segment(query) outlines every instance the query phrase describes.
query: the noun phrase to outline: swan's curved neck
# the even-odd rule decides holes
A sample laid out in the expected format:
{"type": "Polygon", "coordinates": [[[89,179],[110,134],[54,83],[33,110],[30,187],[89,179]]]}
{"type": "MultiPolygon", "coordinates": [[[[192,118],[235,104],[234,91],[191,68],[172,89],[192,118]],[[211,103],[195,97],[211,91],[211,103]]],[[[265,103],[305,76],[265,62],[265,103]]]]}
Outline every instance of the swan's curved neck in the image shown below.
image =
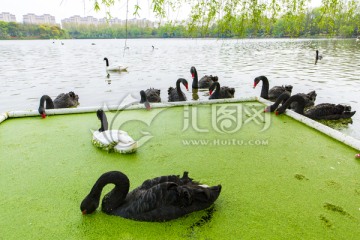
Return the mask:
{"type": "Polygon", "coordinates": [[[287,92],[282,93],[276,100],[275,103],[270,106],[271,112],[273,112],[280,104],[281,103],[285,101],[285,102],[290,98],[290,94],[287,92]]]}
{"type": "Polygon", "coordinates": [[[54,104],[51,98],[47,95],[43,95],[40,100],[40,104],[39,107],[44,107],[45,101],[46,103],[46,109],[54,109],[54,104]]]}
{"type": "Polygon", "coordinates": [[[198,76],[197,71],[194,67],[194,74],[193,72],[194,76],[193,77],[192,88],[198,88],[198,76]]]}
{"type": "Polygon", "coordinates": [[[302,115],[304,115],[305,101],[305,100],[302,96],[298,95],[293,95],[283,104],[281,108],[284,110],[288,108],[289,107],[291,103],[296,102],[298,103],[296,109],[294,111],[302,115]]]}
{"type": "Polygon", "coordinates": [[[176,85],[176,90],[178,94],[180,100],[184,100],[183,93],[181,90],[180,85],[180,84],[182,81],[181,77],[180,79],[177,80],[176,85]]]}
{"type": "Polygon", "coordinates": [[[90,213],[95,210],[98,206],[102,191],[104,187],[108,184],[115,184],[114,189],[104,196],[102,203],[103,210],[109,210],[107,211],[113,210],[120,206],[125,198],[129,190],[130,185],[129,180],[126,175],[120,172],[116,171],[111,171],[103,174],[96,182],[92,188],[90,192],[82,202],[81,206],[88,210],[86,205],[90,202],[95,203],[95,209],[91,209],[90,213]]]}
{"type": "Polygon", "coordinates": [[[147,101],[147,97],[145,91],[141,90],[143,91],[140,91],[140,94],[141,98],[140,103],[143,103],[147,101]]]}
{"type": "Polygon", "coordinates": [[[101,122],[101,128],[98,130],[101,132],[108,130],[108,123],[107,118],[104,112],[102,111],[100,112],[98,112],[98,117],[101,122]]]}
{"type": "Polygon", "coordinates": [[[265,77],[263,77],[259,79],[263,82],[261,92],[261,97],[265,99],[266,99],[270,98],[268,97],[269,87],[269,82],[267,78],[265,77]]]}
{"type": "Polygon", "coordinates": [[[108,67],[109,66],[109,62],[107,58],[104,58],[104,59],[106,62],[106,66],[108,67]]]}

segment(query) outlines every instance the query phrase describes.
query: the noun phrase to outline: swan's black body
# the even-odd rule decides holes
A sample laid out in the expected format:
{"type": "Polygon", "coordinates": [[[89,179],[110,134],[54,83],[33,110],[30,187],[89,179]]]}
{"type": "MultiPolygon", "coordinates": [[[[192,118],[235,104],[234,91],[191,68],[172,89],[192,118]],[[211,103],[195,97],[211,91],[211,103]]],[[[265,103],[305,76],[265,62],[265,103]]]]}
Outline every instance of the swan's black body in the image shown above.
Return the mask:
{"type": "Polygon", "coordinates": [[[321,60],[323,58],[321,57],[323,56],[319,55],[319,51],[317,49],[316,51],[316,55],[315,62],[315,66],[317,64],[318,60],[321,60]]]}
{"type": "Polygon", "coordinates": [[[297,108],[294,111],[305,116],[312,119],[319,120],[334,120],[350,118],[357,112],[355,111],[351,111],[351,107],[346,105],[325,103],[316,105],[316,106],[310,108],[304,112],[305,102],[304,98],[298,95],[294,95],[287,100],[281,107],[276,110],[276,114],[281,114],[285,112],[286,108],[294,101],[298,102],[297,108]]]}
{"type": "MultiPolygon", "coordinates": [[[[300,93],[294,94],[301,96],[305,101],[305,109],[306,109],[315,105],[316,98],[317,96],[316,91],[312,91],[306,94],[304,93],[300,93]]],[[[295,101],[290,104],[290,108],[294,110],[298,108],[297,107],[298,103],[295,101]]]]}
{"type": "Polygon", "coordinates": [[[219,82],[215,81],[210,87],[209,90],[211,94],[209,98],[210,99],[219,99],[230,98],[234,98],[235,89],[234,88],[230,88],[226,86],[222,87],[221,88],[219,82]],[[212,91],[215,89],[215,90],[213,93],[212,91]]]}
{"type": "Polygon", "coordinates": [[[292,92],[292,88],[294,88],[290,85],[280,86],[275,86],[269,90],[269,82],[266,76],[259,76],[254,79],[254,87],[253,85],[254,89],[261,80],[263,82],[262,86],[261,93],[260,97],[267,99],[271,101],[276,101],[276,100],[284,91],[288,91],[290,93],[292,92]]]}
{"type": "Polygon", "coordinates": [[[180,86],[180,82],[185,86],[188,91],[188,84],[187,80],[183,78],[179,78],[176,83],[176,88],[170,87],[168,90],[168,100],[169,102],[182,101],[186,101],[186,97],[184,93],[181,90],[180,86]]]}
{"type": "Polygon", "coordinates": [[[172,175],[159,177],[145,181],[142,185],[129,192],[130,183],[128,177],[123,173],[116,171],[112,171],[103,174],[97,181],[89,193],[82,202],[80,208],[83,214],[91,214],[96,210],[99,204],[102,190],[106,185],[111,183],[116,185],[113,189],[102,198],[102,211],[110,215],[114,215],[130,219],[142,221],[159,222],[166,221],[178,218],[195,211],[203,210],[211,206],[218,197],[221,191],[221,185],[210,187],[204,187],[187,176],[189,175],[185,171],[182,177],[172,175]]]}
{"type": "Polygon", "coordinates": [[[277,109],[281,102],[283,105],[290,97],[290,93],[287,91],[286,91],[282,93],[277,99],[274,104],[271,105],[266,107],[265,110],[265,112],[273,112],[277,109]]]}
{"type": "Polygon", "coordinates": [[[218,81],[218,78],[219,77],[210,75],[211,76],[206,75],[199,80],[198,81],[198,76],[197,71],[195,67],[191,67],[190,72],[192,75],[193,80],[192,84],[192,88],[195,89],[207,89],[212,85],[214,81],[218,81]]]}
{"type": "Polygon", "coordinates": [[[67,93],[62,93],[57,96],[54,101],[47,95],[43,95],[40,100],[38,111],[43,117],[46,117],[45,109],[64,108],[75,107],[79,105],[79,100],[78,102],[79,97],[74,92],[71,92],[67,93]],[[46,107],[45,105],[46,102],[46,107]]]}

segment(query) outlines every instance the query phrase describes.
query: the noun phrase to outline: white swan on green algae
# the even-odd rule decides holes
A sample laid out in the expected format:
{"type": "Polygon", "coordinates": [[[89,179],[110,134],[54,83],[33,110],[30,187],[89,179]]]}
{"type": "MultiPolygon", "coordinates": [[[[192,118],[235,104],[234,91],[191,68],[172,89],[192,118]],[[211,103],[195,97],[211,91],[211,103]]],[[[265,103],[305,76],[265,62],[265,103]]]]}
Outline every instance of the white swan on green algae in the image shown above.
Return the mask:
{"type": "Polygon", "coordinates": [[[108,184],[113,184],[116,186],[102,198],[102,211],[107,214],[140,221],[157,222],[161,222],[179,218],[193,212],[206,209],[213,205],[219,196],[221,191],[221,185],[211,186],[203,185],[188,176],[188,172],[184,172],[182,177],[175,175],[162,176],[144,181],[140,186],[129,192],[130,182],[128,178],[124,173],[117,171],[103,173],[93,186],[90,192],[81,203],[80,210],[84,215],[93,213],[99,205],[102,190],[108,184]]]}
{"type": "Polygon", "coordinates": [[[136,151],[138,146],[137,141],[135,141],[129,136],[127,132],[120,130],[108,130],[108,124],[106,116],[103,110],[97,110],[97,116],[101,123],[101,128],[93,133],[92,141],[94,145],[105,150],[109,151],[113,151],[121,153],[132,153],[136,151]]]}

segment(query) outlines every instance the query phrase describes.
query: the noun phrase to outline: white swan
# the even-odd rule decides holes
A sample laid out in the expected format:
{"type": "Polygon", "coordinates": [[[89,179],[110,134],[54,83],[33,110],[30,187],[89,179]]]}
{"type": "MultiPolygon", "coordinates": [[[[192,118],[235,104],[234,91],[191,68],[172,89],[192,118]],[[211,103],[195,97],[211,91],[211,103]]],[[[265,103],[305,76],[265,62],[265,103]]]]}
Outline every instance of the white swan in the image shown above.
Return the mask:
{"type": "Polygon", "coordinates": [[[108,57],[107,59],[105,56],[104,61],[106,61],[106,71],[109,72],[107,71],[116,72],[123,72],[127,71],[127,68],[129,67],[125,66],[109,66],[109,62],[108,57]]]}
{"type": "Polygon", "coordinates": [[[101,148],[108,151],[113,151],[121,153],[132,153],[136,151],[138,146],[137,142],[130,137],[127,132],[120,130],[108,130],[108,124],[106,116],[103,110],[97,110],[97,116],[101,123],[101,128],[93,133],[92,143],[97,147],[101,148]]]}

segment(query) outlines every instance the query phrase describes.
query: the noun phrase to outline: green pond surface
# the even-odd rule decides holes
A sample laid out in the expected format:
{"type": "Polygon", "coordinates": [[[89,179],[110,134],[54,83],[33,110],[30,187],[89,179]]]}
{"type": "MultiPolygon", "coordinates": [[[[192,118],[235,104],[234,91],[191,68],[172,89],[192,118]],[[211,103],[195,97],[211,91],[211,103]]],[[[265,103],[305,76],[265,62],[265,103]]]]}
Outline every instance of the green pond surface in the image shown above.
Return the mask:
{"type": "MultiPolygon", "coordinates": [[[[106,152],[91,145],[92,130],[97,130],[101,125],[95,113],[49,116],[45,120],[38,117],[10,119],[0,124],[0,146],[1,150],[0,165],[0,239],[357,239],[360,235],[360,162],[353,157],[357,151],[287,116],[278,116],[262,112],[263,105],[254,101],[240,104],[206,105],[146,110],[130,110],[119,112],[107,112],[110,128],[126,130],[134,139],[139,139],[141,145],[136,153],[127,155],[106,152]],[[99,209],[92,215],[81,215],[80,204],[100,175],[111,170],[123,171],[129,178],[132,189],[140,185],[144,180],[164,175],[179,174],[189,170],[189,176],[202,183],[210,185],[222,184],[222,192],[212,208],[194,213],[172,221],[162,223],[140,222],[104,214],[99,209]]],[[[109,184],[103,191],[103,195],[114,186],[109,184]]]]}

